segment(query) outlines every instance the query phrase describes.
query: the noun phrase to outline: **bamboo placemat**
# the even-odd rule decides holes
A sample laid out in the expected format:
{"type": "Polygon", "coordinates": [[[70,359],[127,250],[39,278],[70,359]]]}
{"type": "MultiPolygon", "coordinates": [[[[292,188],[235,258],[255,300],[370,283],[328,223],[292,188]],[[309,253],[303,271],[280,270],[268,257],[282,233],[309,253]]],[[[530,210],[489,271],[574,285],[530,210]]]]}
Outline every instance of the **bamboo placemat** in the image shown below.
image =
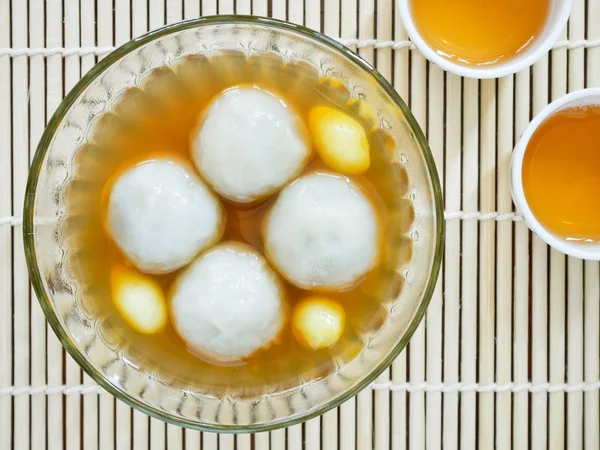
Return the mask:
{"type": "Polygon", "coordinates": [[[600,449],[600,271],[598,262],[583,262],[549,249],[514,213],[509,188],[509,168],[512,147],[532,117],[551,100],[573,90],[600,85],[600,0],[575,0],[568,29],[550,54],[529,70],[499,80],[475,81],[444,73],[411,48],[392,0],[88,0],[0,0],[0,449],[192,449],[219,450],[248,449],[368,449],[541,448],[600,449]],[[96,387],[64,351],[46,323],[29,283],[23,254],[20,217],[29,162],[46,123],[66,92],[111,48],[145,32],[185,18],[228,13],[266,15],[301,23],[344,41],[390,80],[411,108],[429,138],[445,192],[447,228],[444,268],[424,323],[415,334],[409,346],[372,386],[339,408],[305,424],[269,433],[237,436],[195,432],[168,425],[131,409],[96,387]]]}

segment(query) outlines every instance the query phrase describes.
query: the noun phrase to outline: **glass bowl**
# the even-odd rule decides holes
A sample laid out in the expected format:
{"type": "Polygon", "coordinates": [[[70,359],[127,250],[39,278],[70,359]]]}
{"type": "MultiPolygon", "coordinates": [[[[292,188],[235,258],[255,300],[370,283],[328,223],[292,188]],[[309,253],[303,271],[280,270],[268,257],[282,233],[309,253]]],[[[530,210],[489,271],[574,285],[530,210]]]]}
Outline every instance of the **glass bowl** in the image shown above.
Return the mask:
{"type": "Polygon", "coordinates": [[[27,186],[23,225],[26,255],[32,283],[47,319],[67,351],[98,384],[122,401],[150,415],[176,425],[215,432],[258,432],[291,425],[309,419],[337,406],[370,384],[405,347],[424,315],[436,283],[442,256],[443,228],[443,207],[441,190],[433,158],[423,133],[408,108],[392,87],[375,69],[339,43],[307,28],[272,19],[240,16],[217,16],[176,23],[147,34],[120,47],[91,69],[65,98],[50,121],[35,154],[27,186]],[[126,350],[115,345],[104,330],[102,322],[82,306],[87,292],[69,272],[70,249],[66,222],[80,219],[69,216],[66,206],[66,188],[74,176],[76,151],[89,142],[95,121],[111,108],[124,90],[141,84],[154,68],[173,65],[188,55],[214,56],[232,50],[252,54],[274,53],[287,61],[311,64],[321,76],[341,80],[353,99],[362,99],[375,113],[378,126],[392,138],[390,161],[404,177],[405,188],[400,189],[410,207],[407,214],[415,217],[399,238],[410,251],[402,264],[394,269],[402,281],[402,286],[392,300],[385,303],[386,315],[380,327],[364,335],[363,347],[354,358],[339,364],[329,375],[288,388],[266,387],[260,394],[245,396],[230,392],[193,389],[171,383],[156,373],[131,363],[126,350]]]}

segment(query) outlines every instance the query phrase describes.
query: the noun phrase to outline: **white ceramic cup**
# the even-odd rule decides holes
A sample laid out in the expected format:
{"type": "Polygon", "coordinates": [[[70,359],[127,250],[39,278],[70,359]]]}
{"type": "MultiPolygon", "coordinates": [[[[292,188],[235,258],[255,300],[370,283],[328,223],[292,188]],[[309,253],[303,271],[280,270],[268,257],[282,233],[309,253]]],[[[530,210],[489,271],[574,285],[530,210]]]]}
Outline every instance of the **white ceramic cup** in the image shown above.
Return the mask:
{"type": "Polygon", "coordinates": [[[457,64],[443,57],[423,39],[413,20],[410,3],[418,0],[397,0],[401,17],[406,30],[411,40],[414,44],[428,60],[436,64],[444,70],[468,78],[487,79],[498,78],[518,72],[530,66],[543,57],[557,41],[567,22],[571,10],[572,0],[550,0],[550,13],[542,33],[525,50],[514,57],[505,61],[485,66],[467,66],[457,64]]]}
{"type": "MultiPolygon", "coordinates": [[[[549,245],[566,254],[578,258],[590,260],[600,260],[600,244],[585,244],[569,241],[553,234],[541,225],[531,210],[524,193],[522,173],[523,161],[530,139],[541,124],[550,116],[559,111],[570,107],[594,104],[600,106],[600,88],[592,88],[574,92],[560,98],[550,104],[541,111],[528,126],[517,144],[513,153],[511,167],[511,188],[513,200],[518,210],[530,228],[549,245]]],[[[592,196],[598,193],[591,193],[592,196]]]]}

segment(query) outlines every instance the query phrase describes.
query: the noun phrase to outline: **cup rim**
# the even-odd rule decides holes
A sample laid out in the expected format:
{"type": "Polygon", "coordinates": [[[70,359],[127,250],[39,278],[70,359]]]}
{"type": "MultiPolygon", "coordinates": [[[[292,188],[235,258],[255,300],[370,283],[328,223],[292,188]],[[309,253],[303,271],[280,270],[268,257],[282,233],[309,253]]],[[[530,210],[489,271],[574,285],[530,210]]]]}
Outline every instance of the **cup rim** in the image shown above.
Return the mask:
{"type": "Polygon", "coordinates": [[[558,16],[546,38],[541,41],[535,50],[522,56],[517,56],[501,64],[493,64],[486,68],[475,68],[454,63],[440,56],[421,36],[413,20],[409,4],[410,0],[398,0],[399,12],[408,35],[415,46],[430,62],[434,63],[446,71],[465,78],[484,79],[492,79],[499,78],[516,73],[529,67],[539,60],[550,50],[561,34],[569,18],[572,6],[572,0],[558,0],[559,4],[558,16]]]}
{"type": "Polygon", "coordinates": [[[518,210],[531,230],[535,232],[545,242],[552,247],[567,255],[588,260],[600,260],[600,247],[592,247],[588,250],[557,237],[546,229],[537,219],[531,210],[524,193],[522,175],[523,159],[530,140],[541,124],[554,113],[576,102],[593,98],[598,99],[592,103],[600,105],[600,88],[590,88],[576,91],[559,98],[548,105],[538,113],[528,126],[515,147],[511,162],[511,189],[513,200],[518,210]]]}
{"type": "Polygon", "coordinates": [[[434,158],[423,131],[407,106],[392,85],[372,66],[349,49],[338,42],[318,32],[303,26],[271,18],[246,15],[215,15],[182,21],[151,31],[120,46],[91,68],[66,95],[49,121],[39,142],[32,162],[25,193],[22,228],[26,260],[32,285],[45,316],[62,345],[84,371],[101,387],[115,397],[132,407],[150,416],[172,424],[202,431],[232,433],[263,432],[297,424],[318,416],[338,406],[369,385],[387,368],[406,346],[422,320],[435,290],[442,260],[445,227],[442,191],[434,158]],[[70,108],[85,88],[114,63],[139,47],[164,36],[191,28],[218,24],[255,24],[297,33],[324,45],[354,63],[372,77],[404,115],[421,149],[432,187],[434,232],[435,238],[430,275],[422,292],[422,298],[404,335],[381,362],[355,386],[320,406],[297,415],[266,423],[238,426],[232,425],[210,424],[184,419],[141,402],[97,371],[74,344],[62,325],[48,298],[37,262],[34,234],[34,219],[35,197],[41,167],[56,130],[70,108]]]}

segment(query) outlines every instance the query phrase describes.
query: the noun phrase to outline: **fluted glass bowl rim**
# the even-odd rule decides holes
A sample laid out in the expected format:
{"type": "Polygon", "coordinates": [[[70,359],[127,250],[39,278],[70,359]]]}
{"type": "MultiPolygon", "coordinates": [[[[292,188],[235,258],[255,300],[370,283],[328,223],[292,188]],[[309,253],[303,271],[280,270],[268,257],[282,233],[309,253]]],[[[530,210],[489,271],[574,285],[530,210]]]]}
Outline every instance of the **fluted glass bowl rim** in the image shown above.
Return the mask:
{"type": "Polygon", "coordinates": [[[219,15],[204,17],[178,22],[147,33],[124,44],[110,53],[85,74],[64,98],[50,120],[39,142],[32,162],[26,189],[23,216],[23,234],[25,254],[31,282],[46,318],[63,346],[74,359],[98,385],[118,399],[148,415],[172,424],[207,432],[262,432],[298,424],[322,414],[338,406],[374,381],[381,372],[386,369],[406,346],[423,318],[434,291],[442,260],[444,233],[443,197],[434,159],[424,134],[408,107],[387,80],[368,63],[342,44],[318,32],[303,26],[271,18],[239,15],[219,15]],[[209,25],[232,25],[236,24],[259,25],[300,34],[332,49],[361,68],[373,78],[402,112],[422,152],[432,185],[434,206],[435,234],[435,246],[429,280],[413,319],[399,342],[377,366],[355,386],[318,408],[272,423],[239,426],[203,423],[178,418],[142,402],[129,395],[126,391],[114,385],[95,368],[72,342],[68,334],[60,323],[48,297],[37,262],[34,238],[34,217],[35,195],[41,168],[56,130],[70,108],[90,83],[117,61],[138,48],[156,39],[191,28],[209,25]]]}

